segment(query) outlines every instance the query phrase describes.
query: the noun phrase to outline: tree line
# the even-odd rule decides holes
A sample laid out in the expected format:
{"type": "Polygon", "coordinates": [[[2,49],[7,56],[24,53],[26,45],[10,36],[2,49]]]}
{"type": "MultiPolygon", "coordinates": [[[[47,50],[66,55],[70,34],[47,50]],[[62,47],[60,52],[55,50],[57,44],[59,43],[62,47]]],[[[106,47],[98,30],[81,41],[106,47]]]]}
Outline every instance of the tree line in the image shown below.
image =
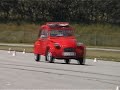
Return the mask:
{"type": "Polygon", "coordinates": [[[61,21],[78,22],[88,23],[93,22],[94,23],[98,22],[102,22],[115,23],[120,24],[120,4],[119,0],[0,0],[0,22],[13,22],[11,21],[19,22],[23,21],[32,22],[38,22],[55,21],[61,21]]]}

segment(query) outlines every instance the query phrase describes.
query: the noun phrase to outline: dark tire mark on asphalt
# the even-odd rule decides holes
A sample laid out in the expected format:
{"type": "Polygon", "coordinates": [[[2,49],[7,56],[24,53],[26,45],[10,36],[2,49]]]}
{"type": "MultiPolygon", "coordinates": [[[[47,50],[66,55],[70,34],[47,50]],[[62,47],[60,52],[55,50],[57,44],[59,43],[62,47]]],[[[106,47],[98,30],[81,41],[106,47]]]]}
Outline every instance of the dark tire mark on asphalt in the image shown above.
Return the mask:
{"type": "MultiPolygon", "coordinates": [[[[91,73],[89,72],[78,71],[70,70],[60,69],[50,68],[42,67],[30,66],[26,65],[14,64],[6,63],[8,64],[2,63],[0,63],[1,64],[0,67],[1,68],[13,69],[17,70],[21,70],[33,72],[45,73],[50,74],[62,75],[76,77],[83,78],[87,80],[91,80],[96,81],[103,83],[112,84],[112,85],[116,85],[116,83],[112,83],[112,81],[116,81],[116,82],[120,83],[120,81],[116,80],[104,79],[92,77],[84,76],[76,75],[72,75],[68,74],[58,73],[47,71],[38,70],[34,70],[34,69],[38,68],[37,69],[39,68],[52,70],[56,70],[69,72],[74,73],[72,72],[84,73],[91,74],[104,75],[105,77],[106,74],[91,73]],[[25,69],[25,67],[30,67],[35,68],[33,69],[25,69]],[[23,66],[21,67],[17,67],[18,66],[23,66]],[[15,67],[13,67],[14,65],[15,67]]],[[[120,77],[120,76],[106,75],[109,76],[116,77],[120,77]]]]}

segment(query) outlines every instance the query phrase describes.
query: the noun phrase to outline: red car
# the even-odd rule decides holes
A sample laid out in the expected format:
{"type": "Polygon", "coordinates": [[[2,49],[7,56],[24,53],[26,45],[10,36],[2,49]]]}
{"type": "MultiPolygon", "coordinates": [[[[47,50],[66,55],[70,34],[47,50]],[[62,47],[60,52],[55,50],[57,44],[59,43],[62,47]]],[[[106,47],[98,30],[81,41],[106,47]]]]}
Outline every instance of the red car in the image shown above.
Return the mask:
{"type": "Polygon", "coordinates": [[[78,64],[84,65],[85,63],[85,56],[86,50],[85,45],[81,44],[83,43],[78,43],[73,33],[74,33],[74,29],[70,26],[68,22],[50,22],[46,23],[47,24],[41,26],[39,30],[39,33],[38,38],[34,45],[34,49],[35,59],[36,61],[40,61],[40,56],[43,55],[45,56],[45,60],[51,63],[53,63],[55,59],[64,59],[65,63],[68,64],[70,63],[70,59],[74,59],[78,61],[78,64]]]}

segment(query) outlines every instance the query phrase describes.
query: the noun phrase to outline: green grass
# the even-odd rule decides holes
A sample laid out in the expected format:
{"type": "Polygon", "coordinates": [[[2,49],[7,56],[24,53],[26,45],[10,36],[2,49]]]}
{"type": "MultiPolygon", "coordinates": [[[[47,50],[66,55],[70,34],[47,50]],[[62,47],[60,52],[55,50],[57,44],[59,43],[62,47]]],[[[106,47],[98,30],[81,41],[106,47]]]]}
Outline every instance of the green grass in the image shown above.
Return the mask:
{"type": "Polygon", "coordinates": [[[79,34],[97,34],[95,33],[99,34],[97,33],[107,35],[105,34],[109,35],[107,34],[112,35],[119,35],[120,33],[120,26],[113,25],[109,24],[93,24],[89,25],[81,24],[73,24],[72,26],[76,29],[76,33],[79,34]]]}
{"type": "Polygon", "coordinates": [[[32,43],[36,40],[38,32],[38,31],[37,28],[38,30],[38,25],[32,24],[25,24],[21,25],[11,24],[0,24],[0,42],[15,43],[32,43]]]}
{"type": "Polygon", "coordinates": [[[107,24],[96,24],[88,25],[80,24],[82,25],[76,24],[73,25],[73,26],[76,30],[76,34],[81,35],[77,37],[79,39],[77,40],[86,44],[86,45],[99,46],[113,46],[120,47],[120,26],[118,26],[107,24]]]}
{"type": "Polygon", "coordinates": [[[120,52],[106,51],[90,50],[87,50],[86,56],[89,58],[98,58],[100,60],[115,61],[120,62],[120,52]]]}
{"type": "MultiPolygon", "coordinates": [[[[120,52],[115,52],[103,51],[91,50],[87,50],[86,54],[86,58],[91,58],[92,59],[96,58],[100,60],[114,61],[119,62],[120,62],[120,52]]],[[[7,46],[0,46],[0,50],[7,50],[8,51],[10,47],[13,51],[15,50],[21,52],[25,49],[26,49],[26,52],[33,53],[33,48],[31,47],[19,47],[11,46],[13,47],[7,46]]]]}
{"type": "Polygon", "coordinates": [[[0,46],[0,50],[7,50],[8,51],[10,47],[12,52],[13,51],[15,50],[16,51],[23,52],[24,48],[27,53],[32,53],[33,52],[33,48],[31,47],[25,47],[21,46],[23,47],[11,46],[0,46]]]}

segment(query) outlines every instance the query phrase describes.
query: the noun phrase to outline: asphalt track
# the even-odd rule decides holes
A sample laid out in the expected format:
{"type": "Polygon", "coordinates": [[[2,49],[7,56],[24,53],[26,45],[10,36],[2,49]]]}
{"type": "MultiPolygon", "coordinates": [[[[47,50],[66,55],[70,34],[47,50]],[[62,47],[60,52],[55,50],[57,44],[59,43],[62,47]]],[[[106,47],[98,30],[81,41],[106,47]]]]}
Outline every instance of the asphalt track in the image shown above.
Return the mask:
{"type": "Polygon", "coordinates": [[[0,90],[7,89],[31,89],[33,90],[38,89],[61,89],[67,90],[72,89],[76,90],[74,89],[83,90],[81,89],[90,90],[116,90],[116,86],[120,86],[120,64],[119,62],[115,62],[103,61],[98,60],[98,62],[93,62],[93,60],[86,59],[86,65],[78,65],[76,61],[75,60],[71,60],[71,64],[65,64],[63,60],[55,60],[55,63],[49,63],[44,61],[44,57],[41,57],[41,62],[35,62],[34,60],[34,56],[32,53],[28,53],[24,54],[22,52],[18,52],[17,51],[16,56],[12,56],[12,53],[14,52],[9,53],[6,51],[4,51],[0,50],[0,90]]]}

